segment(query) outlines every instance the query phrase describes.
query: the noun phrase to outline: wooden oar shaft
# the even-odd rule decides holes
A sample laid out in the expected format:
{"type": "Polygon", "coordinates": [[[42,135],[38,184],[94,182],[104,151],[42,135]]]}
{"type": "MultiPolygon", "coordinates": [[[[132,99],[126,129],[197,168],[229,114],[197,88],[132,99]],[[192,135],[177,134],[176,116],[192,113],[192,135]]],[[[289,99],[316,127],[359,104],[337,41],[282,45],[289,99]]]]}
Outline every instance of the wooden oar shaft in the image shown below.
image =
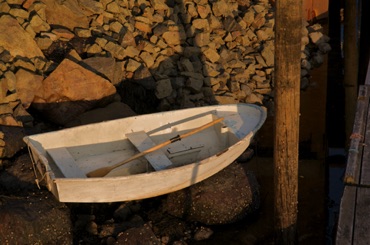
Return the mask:
{"type": "Polygon", "coordinates": [[[103,168],[92,171],[87,174],[88,177],[102,177],[104,176],[114,169],[125,164],[143,156],[147,154],[155,151],[161,148],[174,142],[182,139],[192,135],[210,127],[222,121],[224,119],[223,117],[201,126],[188,132],[168,140],[162,143],[150,148],[131,157],[123,161],[109,167],[103,167],[103,168]]]}
{"type": "Polygon", "coordinates": [[[223,116],[222,118],[219,118],[211,122],[197,128],[181,135],[180,138],[182,139],[199,132],[216,124],[224,120],[223,116]]]}

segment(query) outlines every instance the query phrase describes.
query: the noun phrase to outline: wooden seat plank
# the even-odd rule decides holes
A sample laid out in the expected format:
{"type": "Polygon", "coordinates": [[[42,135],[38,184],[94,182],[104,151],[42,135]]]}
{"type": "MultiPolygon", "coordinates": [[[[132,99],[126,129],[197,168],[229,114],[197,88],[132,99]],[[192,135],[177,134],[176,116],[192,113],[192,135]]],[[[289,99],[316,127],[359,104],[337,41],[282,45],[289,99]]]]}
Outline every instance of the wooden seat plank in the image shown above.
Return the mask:
{"type": "MultiPolygon", "coordinates": [[[[135,147],[141,152],[142,152],[156,145],[148,135],[143,131],[139,131],[137,132],[130,133],[125,135],[135,147]]],[[[162,170],[167,168],[172,165],[172,164],[171,160],[160,150],[159,150],[149,153],[144,156],[153,167],[156,171],[162,170]]]]}
{"type": "Polygon", "coordinates": [[[87,177],[78,166],[75,160],[68,150],[67,149],[63,147],[64,148],[58,148],[48,149],[47,151],[50,156],[63,174],[66,178],[85,178],[87,177]]]}

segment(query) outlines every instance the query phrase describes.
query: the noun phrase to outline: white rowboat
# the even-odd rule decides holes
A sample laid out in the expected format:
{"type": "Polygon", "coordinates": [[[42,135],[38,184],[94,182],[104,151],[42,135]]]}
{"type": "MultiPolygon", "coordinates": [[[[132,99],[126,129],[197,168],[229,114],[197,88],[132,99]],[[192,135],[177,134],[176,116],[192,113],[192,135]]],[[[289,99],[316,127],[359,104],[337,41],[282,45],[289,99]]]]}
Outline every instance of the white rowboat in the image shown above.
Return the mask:
{"type": "Polygon", "coordinates": [[[60,202],[96,203],[105,202],[115,202],[144,199],[170,193],[188,187],[205,179],[215,174],[236,160],[248,147],[252,138],[265,121],[266,117],[266,109],[255,104],[236,104],[198,107],[194,108],[142,115],[70,128],[52,132],[28,136],[23,139],[28,146],[33,163],[37,182],[44,182],[48,188],[60,202]],[[185,134],[203,125],[207,124],[221,117],[222,121],[178,141],[174,142],[134,160],[114,168],[105,176],[91,178],[87,177],[88,173],[100,168],[115,166],[119,163],[179,135],[185,134]]]}

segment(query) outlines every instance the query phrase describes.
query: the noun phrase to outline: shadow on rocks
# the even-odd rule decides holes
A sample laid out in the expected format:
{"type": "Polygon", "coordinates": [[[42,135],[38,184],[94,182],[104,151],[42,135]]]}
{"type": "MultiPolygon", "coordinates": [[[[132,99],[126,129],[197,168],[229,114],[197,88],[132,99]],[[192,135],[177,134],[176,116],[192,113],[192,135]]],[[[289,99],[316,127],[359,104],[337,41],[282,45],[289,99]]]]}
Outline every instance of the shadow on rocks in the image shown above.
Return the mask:
{"type": "Polygon", "coordinates": [[[69,210],[65,204],[56,201],[48,191],[42,189],[38,189],[34,182],[34,178],[31,161],[27,153],[17,156],[13,164],[0,173],[0,244],[72,244],[72,227],[69,210]]]}

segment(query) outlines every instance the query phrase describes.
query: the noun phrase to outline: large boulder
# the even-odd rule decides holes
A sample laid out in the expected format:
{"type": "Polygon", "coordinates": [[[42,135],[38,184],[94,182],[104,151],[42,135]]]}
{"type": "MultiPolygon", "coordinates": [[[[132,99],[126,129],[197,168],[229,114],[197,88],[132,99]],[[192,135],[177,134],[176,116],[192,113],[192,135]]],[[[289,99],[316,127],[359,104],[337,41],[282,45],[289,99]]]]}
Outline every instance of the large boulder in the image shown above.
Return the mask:
{"type": "Polygon", "coordinates": [[[35,95],[32,105],[35,108],[39,111],[51,121],[60,125],[64,125],[82,113],[99,106],[103,106],[113,101],[114,95],[117,93],[115,87],[106,79],[98,75],[76,63],[68,59],[64,59],[56,69],[42,82],[42,86],[35,95]]]}
{"type": "Polygon", "coordinates": [[[189,221],[200,222],[204,224],[211,225],[226,224],[238,221],[257,210],[260,202],[259,195],[259,187],[255,177],[251,172],[246,172],[241,164],[235,162],[223,170],[211,177],[203,181],[188,188],[169,194],[164,205],[168,213],[177,217],[184,218],[189,221]]]}

